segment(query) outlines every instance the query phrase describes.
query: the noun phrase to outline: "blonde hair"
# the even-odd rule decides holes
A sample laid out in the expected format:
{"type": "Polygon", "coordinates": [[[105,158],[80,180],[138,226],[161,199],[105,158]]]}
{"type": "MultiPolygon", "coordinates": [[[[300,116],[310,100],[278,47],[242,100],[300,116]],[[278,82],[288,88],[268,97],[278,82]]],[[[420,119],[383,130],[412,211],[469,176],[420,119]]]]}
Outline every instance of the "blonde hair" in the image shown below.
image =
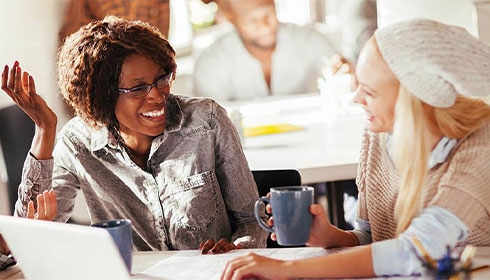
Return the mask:
{"type": "Polygon", "coordinates": [[[401,85],[395,109],[395,120],[393,132],[393,158],[399,174],[399,192],[395,207],[395,217],[397,221],[396,236],[407,229],[413,218],[419,215],[422,210],[425,193],[425,183],[428,172],[428,159],[431,151],[430,142],[431,133],[439,133],[449,138],[460,139],[464,138],[490,120],[490,105],[478,98],[471,98],[460,95],[456,99],[455,104],[447,108],[441,108],[433,107],[423,102],[401,85]]]}

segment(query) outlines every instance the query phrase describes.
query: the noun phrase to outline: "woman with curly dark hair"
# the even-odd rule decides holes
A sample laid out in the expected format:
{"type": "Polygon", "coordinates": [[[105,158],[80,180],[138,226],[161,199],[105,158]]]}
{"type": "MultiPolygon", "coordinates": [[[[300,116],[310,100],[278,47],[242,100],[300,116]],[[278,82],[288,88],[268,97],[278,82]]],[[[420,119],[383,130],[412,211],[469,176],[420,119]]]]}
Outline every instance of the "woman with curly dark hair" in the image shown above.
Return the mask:
{"type": "Polygon", "coordinates": [[[100,21],[93,21],[66,38],[58,57],[58,88],[77,115],[62,128],[55,142],[57,117],[36,91],[33,77],[22,71],[17,61],[10,70],[6,65],[2,74],[2,88],[36,123],[36,131],[30,152],[26,159],[15,212],[17,216],[67,222],[73,209],[76,195],[80,189],[86,200],[92,222],[120,218],[130,219],[132,223],[134,247],[138,250],[162,250],[199,249],[204,253],[221,253],[241,247],[265,247],[267,234],[258,227],[253,215],[253,205],[258,196],[257,190],[242,149],[238,135],[224,109],[210,99],[179,96],[169,92],[176,73],[175,53],[169,43],[155,27],[140,21],[129,21],[112,16],[100,21]]]}

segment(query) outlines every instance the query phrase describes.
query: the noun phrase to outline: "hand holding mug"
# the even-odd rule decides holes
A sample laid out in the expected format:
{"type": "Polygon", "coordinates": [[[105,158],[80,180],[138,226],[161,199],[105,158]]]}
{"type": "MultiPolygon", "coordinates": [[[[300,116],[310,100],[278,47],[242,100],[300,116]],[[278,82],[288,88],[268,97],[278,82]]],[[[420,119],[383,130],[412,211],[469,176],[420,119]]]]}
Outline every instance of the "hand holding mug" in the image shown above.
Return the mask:
{"type": "Polygon", "coordinates": [[[270,197],[261,197],[255,204],[255,216],[260,226],[265,230],[276,234],[277,240],[279,245],[288,246],[296,246],[303,245],[307,242],[309,237],[312,219],[309,208],[313,202],[314,192],[314,188],[307,186],[289,186],[272,188],[271,189],[270,197]],[[269,203],[273,209],[273,225],[271,226],[265,223],[260,216],[260,205],[265,202],[269,203]]]}

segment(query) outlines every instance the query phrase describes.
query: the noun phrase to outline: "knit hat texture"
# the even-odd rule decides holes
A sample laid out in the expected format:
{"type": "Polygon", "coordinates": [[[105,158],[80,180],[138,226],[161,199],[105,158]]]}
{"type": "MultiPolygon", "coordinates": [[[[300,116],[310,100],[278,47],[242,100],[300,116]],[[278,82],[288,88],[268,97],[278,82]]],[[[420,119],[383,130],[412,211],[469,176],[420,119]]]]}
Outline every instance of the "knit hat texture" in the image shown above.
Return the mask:
{"type": "Polygon", "coordinates": [[[453,105],[458,94],[473,97],[484,97],[490,95],[490,46],[470,34],[463,28],[457,26],[447,25],[436,21],[425,19],[413,19],[407,21],[403,21],[378,29],[375,33],[375,38],[379,49],[385,61],[403,86],[423,101],[435,107],[449,107],[453,105]]]}

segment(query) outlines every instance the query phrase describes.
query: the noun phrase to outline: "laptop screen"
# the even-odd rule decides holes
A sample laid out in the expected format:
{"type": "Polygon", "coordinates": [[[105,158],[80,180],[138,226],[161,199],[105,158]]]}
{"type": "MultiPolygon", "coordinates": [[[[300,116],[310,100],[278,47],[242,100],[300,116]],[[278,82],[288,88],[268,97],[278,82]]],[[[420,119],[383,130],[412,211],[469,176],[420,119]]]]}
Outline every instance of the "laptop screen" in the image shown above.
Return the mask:
{"type": "Polygon", "coordinates": [[[108,232],[104,229],[78,225],[5,216],[0,215],[0,230],[20,268],[27,279],[129,279],[129,274],[116,246],[108,232]]]}

